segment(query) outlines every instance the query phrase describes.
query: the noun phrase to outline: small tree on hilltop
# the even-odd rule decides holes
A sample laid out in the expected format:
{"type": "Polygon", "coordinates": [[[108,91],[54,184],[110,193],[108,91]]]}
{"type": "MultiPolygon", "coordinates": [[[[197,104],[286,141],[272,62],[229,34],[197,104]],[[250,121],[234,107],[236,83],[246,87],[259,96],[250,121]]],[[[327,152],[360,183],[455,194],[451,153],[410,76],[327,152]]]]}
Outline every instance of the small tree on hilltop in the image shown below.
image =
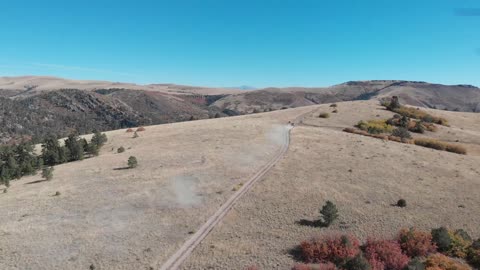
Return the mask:
{"type": "Polygon", "coordinates": [[[52,179],[53,178],[53,174],[54,168],[52,167],[44,167],[42,171],[42,177],[44,178],[48,181],[52,179]]]}
{"type": "Polygon", "coordinates": [[[324,225],[327,227],[331,225],[334,221],[334,220],[338,218],[338,211],[335,204],[330,201],[327,201],[320,211],[320,213],[322,216],[324,225]]]}
{"type": "Polygon", "coordinates": [[[137,157],[131,156],[130,156],[128,160],[128,167],[130,168],[134,168],[138,166],[138,162],[136,158],[137,157]]]}
{"type": "Polygon", "coordinates": [[[387,107],[387,109],[392,111],[401,107],[400,102],[399,104],[399,100],[397,96],[392,96],[390,103],[387,107]]]}

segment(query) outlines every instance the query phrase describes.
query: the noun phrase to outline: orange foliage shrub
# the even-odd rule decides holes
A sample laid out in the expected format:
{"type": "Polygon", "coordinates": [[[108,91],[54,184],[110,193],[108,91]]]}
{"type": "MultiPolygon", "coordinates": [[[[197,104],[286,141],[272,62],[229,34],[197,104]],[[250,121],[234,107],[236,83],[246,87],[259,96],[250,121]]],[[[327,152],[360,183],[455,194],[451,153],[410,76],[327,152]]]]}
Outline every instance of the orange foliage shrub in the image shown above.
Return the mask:
{"type": "Polygon", "coordinates": [[[134,132],[133,131],[133,129],[129,128],[125,131],[128,133],[134,132]]]}
{"type": "Polygon", "coordinates": [[[350,235],[344,235],[334,234],[318,238],[314,238],[308,241],[303,241],[300,246],[301,255],[305,262],[310,263],[324,263],[331,262],[337,264],[344,264],[350,259],[354,258],[360,251],[360,243],[358,239],[350,235]]]}
{"type": "Polygon", "coordinates": [[[136,128],[138,129],[135,131],[140,132],[147,130],[143,127],[138,127],[140,128],[136,128]]]}
{"type": "Polygon", "coordinates": [[[402,229],[399,233],[398,237],[398,241],[404,253],[409,256],[412,257],[426,256],[432,253],[436,252],[436,245],[432,241],[432,237],[430,233],[418,230],[414,228],[409,229],[402,229]]]}
{"type": "Polygon", "coordinates": [[[408,263],[409,259],[404,253],[403,255],[400,245],[396,241],[388,240],[376,240],[368,239],[364,247],[365,253],[364,253],[366,258],[372,266],[372,270],[403,270],[408,263]]]}
{"type": "Polygon", "coordinates": [[[425,266],[426,266],[425,270],[469,270],[473,269],[469,266],[439,253],[437,253],[429,256],[426,261],[425,266]]]}

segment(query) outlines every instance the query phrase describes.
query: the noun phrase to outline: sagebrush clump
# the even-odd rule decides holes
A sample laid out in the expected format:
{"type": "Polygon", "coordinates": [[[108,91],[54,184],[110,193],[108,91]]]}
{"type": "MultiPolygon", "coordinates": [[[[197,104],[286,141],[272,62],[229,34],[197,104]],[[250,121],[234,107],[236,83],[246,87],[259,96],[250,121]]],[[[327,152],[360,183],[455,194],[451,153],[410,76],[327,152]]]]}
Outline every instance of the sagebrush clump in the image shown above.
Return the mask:
{"type": "Polygon", "coordinates": [[[44,167],[42,170],[42,178],[43,178],[48,181],[50,181],[53,177],[53,175],[54,167],[44,167]]]}
{"type": "Polygon", "coordinates": [[[134,156],[130,156],[128,159],[128,167],[131,168],[136,168],[138,166],[138,162],[136,157],[134,156]]]}
{"type": "Polygon", "coordinates": [[[323,225],[327,227],[331,225],[338,217],[338,211],[336,205],[330,201],[327,201],[320,211],[323,221],[323,225]]]}
{"type": "Polygon", "coordinates": [[[404,199],[400,199],[398,200],[396,205],[399,207],[403,208],[407,206],[406,200],[404,199]]]}

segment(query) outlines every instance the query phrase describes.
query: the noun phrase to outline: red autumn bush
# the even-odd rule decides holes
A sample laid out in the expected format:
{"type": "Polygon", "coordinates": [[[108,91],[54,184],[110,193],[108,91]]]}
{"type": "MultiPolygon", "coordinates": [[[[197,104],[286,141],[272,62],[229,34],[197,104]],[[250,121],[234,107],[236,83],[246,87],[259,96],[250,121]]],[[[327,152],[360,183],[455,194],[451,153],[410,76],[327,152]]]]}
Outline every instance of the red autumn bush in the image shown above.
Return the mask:
{"type": "Polygon", "coordinates": [[[403,254],[400,246],[398,242],[390,240],[376,240],[368,239],[364,247],[365,251],[364,253],[366,258],[372,266],[372,270],[402,270],[409,263],[409,258],[404,254],[403,254]]]}
{"type": "Polygon", "coordinates": [[[397,241],[398,241],[404,253],[410,257],[421,257],[426,256],[432,253],[436,252],[436,245],[432,241],[432,237],[430,233],[418,230],[414,228],[409,229],[404,229],[400,230],[397,241]]]}
{"type": "Polygon", "coordinates": [[[331,262],[338,265],[346,263],[350,259],[354,258],[360,251],[360,243],[358,239],[350,235],[344,235],[334,234],[318,238],[314,238],[308,241],[303,241],[300,245],[300,251],[304,261],[308,263],[324,263],[331,262]]]}
{"type": "Polygon", "coordinates": [[[136,128],[138,129],[135,131],[140,132],[147,130],[143,127],[138,127],[140,128],[136,128]]]}
{"type": "Polygon", "coordinates": [[[133,131],[133,129],[129,128],[125,131],[128,133],[134,132],[133,131]]]}
{"type": "Polygon", "coordinates": [[[437,253],[429,256],[425,262],[426,270],[470,270],[473,269],[469,266],[451,258],[439,253],[437,253]]]}
{"type": "Polygon", "coordinates": [[[297,264],[291,269],[294,270],[337,270],[337,267],[332,263],[324,263],[322,264],[311,265],[303,264],[297,264]]]}

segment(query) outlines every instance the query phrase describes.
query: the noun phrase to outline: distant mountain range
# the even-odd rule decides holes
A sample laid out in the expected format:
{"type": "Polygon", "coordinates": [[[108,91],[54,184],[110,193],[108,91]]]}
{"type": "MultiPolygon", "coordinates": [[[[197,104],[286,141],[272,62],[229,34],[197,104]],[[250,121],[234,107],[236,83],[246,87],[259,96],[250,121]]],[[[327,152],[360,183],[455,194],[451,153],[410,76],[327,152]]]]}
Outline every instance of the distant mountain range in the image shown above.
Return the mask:
{"type": "Polygon", "coordinates": [[[39,140],[50,133],[64,136],[71,132],[88,133],[95,129],[103,131],[119,128],[194,120],[276,110],[325,103],[355,100],[377,99],[394,95],[399,96],[402,103],[418,106],[456,111],[480,112],[480,88],[468,85],[456,85],[452,86],[419,82],[391,80],[371,81],[354,81],[323,88],[268,88],[260,90],[246,90],[251,87],[223,88],[212,88],[166,84],[141,85],[115,82],[70,80],[52,77],[24,76],[26,77],[0,77],[0,133],[1,143],[13,142],[22,138],[39,140]]]}

